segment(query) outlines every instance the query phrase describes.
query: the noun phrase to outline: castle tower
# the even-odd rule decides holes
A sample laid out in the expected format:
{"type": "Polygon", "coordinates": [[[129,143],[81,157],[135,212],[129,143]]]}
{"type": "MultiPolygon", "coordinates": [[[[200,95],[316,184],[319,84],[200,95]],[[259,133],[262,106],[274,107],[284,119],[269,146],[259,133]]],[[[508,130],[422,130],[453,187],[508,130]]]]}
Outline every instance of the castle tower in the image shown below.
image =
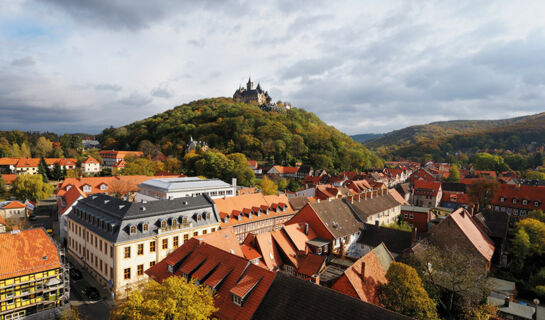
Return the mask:
{"type": "Polygon", "coordinates": [[[253,82],[251,81],[251,77],[250,77],[247,84],[247,90],[252,90],[253,88],[253,82]]]}

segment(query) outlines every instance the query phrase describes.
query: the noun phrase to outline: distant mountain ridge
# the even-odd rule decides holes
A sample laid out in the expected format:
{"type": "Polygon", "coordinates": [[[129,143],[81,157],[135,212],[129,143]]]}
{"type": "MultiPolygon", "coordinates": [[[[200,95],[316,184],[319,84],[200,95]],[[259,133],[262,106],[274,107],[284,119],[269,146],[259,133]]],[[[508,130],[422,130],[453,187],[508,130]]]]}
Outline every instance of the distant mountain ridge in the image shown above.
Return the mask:
{"type": "Polygon", "coordinates": [[[499,149],[517,151],[521,148],[530,145],[545,145],[545,112],[533,115],[497,120],[460,120],[435,122],[424,125],[417,125],[390,132],[381,137],[364,142],[364,144],[379,155],[387,159],[405,157],[417,160],[432,156],[436,159],[446,159],[447,154],[459,151],[466,152],[472,152],[489,149],[499,149]]]}
{"type": "Polygon", "coordinates": [[[350,136],[353,139],[357,142],[362,143],[363,143],[370,140],[376,139],[385,135],[385,133],[366,133],[364,134],[358,134],[350,136]]]}

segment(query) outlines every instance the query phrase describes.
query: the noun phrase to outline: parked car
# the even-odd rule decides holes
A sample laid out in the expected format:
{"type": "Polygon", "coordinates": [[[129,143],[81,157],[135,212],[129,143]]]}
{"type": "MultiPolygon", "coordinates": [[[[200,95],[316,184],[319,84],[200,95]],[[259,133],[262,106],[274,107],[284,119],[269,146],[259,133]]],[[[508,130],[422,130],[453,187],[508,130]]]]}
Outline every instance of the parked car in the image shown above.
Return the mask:
{"type": "Polygon", "coordinates": [[[75,281],[83,278],[81,271],[75,268],[70,268],[69,272],[71,279],[75,281]]]}
{"type": "Polygon", "coordinates": [[[87,287],[84,291],[84,293],[88,299],[93,300],[98,300],[100,297],[100,295],[97,289],[93,287],[87,287]]]}

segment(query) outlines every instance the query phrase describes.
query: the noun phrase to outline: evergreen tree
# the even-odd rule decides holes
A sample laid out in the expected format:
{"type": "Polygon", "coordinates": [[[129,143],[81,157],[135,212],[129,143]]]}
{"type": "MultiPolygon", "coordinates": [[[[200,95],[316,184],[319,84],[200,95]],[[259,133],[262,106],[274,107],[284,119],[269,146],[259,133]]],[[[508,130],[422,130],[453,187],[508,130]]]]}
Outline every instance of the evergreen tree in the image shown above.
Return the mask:
{"type": "Polygon", "coordinates": [[[42,178],[44,183],[48,183],[48,178],[50,174],[50,173],[44,158],[42,157],[39,164],[38,169],[38,174],[42,175],[42,178]]]}
{"type": "Polygon", "coordinates": [[[0,198],[2,198],[6,193],[6,186],[5,181],[2,176],[2,174],[0,174],[0,198]]]}
{"type": "Polygon", "coordinates": [[[57,180],[61,180],[63,177],[63,171],[59,163],[58,162],[54,164],[54,166],[53,171],[51,177],[52,175],[52,179],[57,180]]]}

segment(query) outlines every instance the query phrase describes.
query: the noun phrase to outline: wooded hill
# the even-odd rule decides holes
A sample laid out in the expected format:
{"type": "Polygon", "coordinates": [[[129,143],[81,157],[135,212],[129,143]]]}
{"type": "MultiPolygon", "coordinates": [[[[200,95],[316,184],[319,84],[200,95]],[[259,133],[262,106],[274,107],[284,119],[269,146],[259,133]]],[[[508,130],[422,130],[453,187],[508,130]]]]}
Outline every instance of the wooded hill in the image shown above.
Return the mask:
{"type": "Polygon", "coordinates": [[[431,123],[427,125],[414,126],[391,132],[382,137],[363,143],[385,159],[406,158],[419,161],[427,159],[432,159],[438,161],[448,160],[447,153],[452,154],[458,151],[473,153],[479,151],[493,149],[509,150],[516,153],[530,146],[535,147],[545,145],[545,113],[502,120],[468,121],[461,120],[431,123]]]}
{"type": "Polygon", "coordinates": [[[146,140],[158,147],[160,151],[166,155],[180,156],[185,151],[185,147],[191,137],[195,140],[206,142],[210,148],[214,148],[226,154],[235,153],[244,153],[248,159],[265,161],[276,164],[292,165],[299,161],[317,168],[324,168],[335,171],[379,167],[383,165],[381,159],[364,147],[333,127],[327,125],[315,115],[302,109],[293,108],[284,112],[264,111],[257,106],[237,102],[229,98],[210,98],[191,102],[143,120],[118,128],[106,128],[98,138],[104,149],[135,150],[146,140]]]}

